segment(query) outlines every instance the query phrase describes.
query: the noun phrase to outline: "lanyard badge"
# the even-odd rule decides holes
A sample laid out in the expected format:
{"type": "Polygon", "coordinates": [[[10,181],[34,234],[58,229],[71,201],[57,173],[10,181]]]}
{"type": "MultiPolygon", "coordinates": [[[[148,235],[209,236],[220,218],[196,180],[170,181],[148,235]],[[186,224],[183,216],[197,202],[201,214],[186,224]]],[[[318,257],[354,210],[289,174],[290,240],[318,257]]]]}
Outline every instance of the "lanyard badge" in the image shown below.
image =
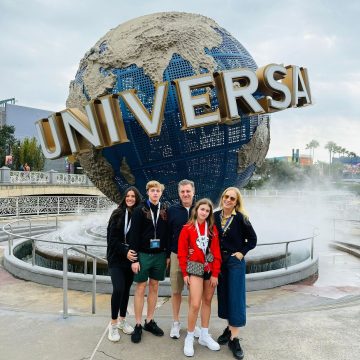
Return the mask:
{"type": "Polygon", "coordinates": [[[208,246],[209,240],[208,235],[207,237],[208,229],[208,225],[206,221],[205,224],[205,230],[204,235],[201,235],[198,224],[197,220],[195,223],[195,225],[198,237],[196,241],[197,246],[203,251],[204,255],[206,255],[206,251],[208,246]]]}
{"type": "Polygon", "coordinates": [[[158,209],[157,213],[156,220],[153,212],[149,203],[150,211],[154,228],[154,238],[150,239],[150,249],[156,249],[160,248],[160,239],[158,239],[156,235],[157,225],[159,217],[161,205],[159,201],[158,205],[158,209]]]}

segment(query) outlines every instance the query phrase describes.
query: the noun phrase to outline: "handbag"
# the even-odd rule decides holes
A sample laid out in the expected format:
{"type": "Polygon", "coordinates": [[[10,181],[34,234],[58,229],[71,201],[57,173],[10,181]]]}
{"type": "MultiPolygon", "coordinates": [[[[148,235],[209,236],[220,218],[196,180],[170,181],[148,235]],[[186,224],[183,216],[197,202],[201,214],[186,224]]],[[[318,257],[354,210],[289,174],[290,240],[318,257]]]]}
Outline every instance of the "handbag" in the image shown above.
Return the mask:
{"type": "Polygon", "coordinates": [[[214,255],[210,252],[209,248],[205,258],[208,263],[209,263],[213,262],[214,258],[214,255]]]}
{"type": "Polygon", "coordinates": [[[199,262],[192,261],[188,261],[187,264],[186,270],[189,275],[193,275],[202,277],[204,274],[204,264],[199,262]]]}

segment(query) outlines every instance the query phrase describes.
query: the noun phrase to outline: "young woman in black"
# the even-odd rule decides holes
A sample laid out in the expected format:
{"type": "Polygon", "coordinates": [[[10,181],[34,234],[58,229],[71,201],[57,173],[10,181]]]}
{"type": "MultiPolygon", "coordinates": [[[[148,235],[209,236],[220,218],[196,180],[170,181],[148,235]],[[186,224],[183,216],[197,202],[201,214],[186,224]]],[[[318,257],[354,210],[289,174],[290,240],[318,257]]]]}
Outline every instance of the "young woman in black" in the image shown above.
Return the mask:
{"type": "Polygon", "coordinates": [[[131,262],[137,259],[137,255],[134,251],[129,250],[128,241],[129,231],[131,231],[131,217],[133,210],[141,203],[141,195],[135,187],[131,187],[126,190],[123,198],[118,208],[114,210],[109,220],[107,231],[107,258],[109,271],[113,287],[113,291],[111,299],[111,323],[109,326],[108,339],[111,341],[119,341],[120,337],[118,329],[120,329],[127,334],[131,334],[134,330],[132,326],[128,324],[125,318],[128,304],[130,288],[133,281],[133,272],[131,269],[131,262]]]}

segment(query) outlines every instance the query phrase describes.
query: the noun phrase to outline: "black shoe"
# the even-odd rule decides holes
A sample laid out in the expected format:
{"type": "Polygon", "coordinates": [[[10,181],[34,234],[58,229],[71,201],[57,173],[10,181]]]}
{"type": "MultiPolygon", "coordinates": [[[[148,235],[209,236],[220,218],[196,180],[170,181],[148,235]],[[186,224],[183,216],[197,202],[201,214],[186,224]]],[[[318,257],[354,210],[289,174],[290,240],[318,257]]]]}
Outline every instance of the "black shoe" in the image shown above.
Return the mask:
{"type": "Polygon", "coordinates": [[[153,319],[148,322],[145,319],[144,330],[145,330],[150,332],[156,336],[163,336],[164,334],[163,330],[159,328],[154,320],[153,319]]]}
{"type": "Polygon", "coordinates": [[[229,340],[228,345],[229,349],[232,351],[234,358],[239,359],[241,359],[240,360],[244,358],[244,353],[240,345],[239,339],[235,337],[233,340],[229,340]]]}
{"type": "Polygon", "coordinates": [[[218,337],[217,341],[220,345],[224,345],[225,344],[229,341],[231,336],[231,332],[229,328],[230,327],[226,327],[224,331],[223,330],[223,334],[218,337]]]}
{"type": "Polygon", "coordinates": [[[142,328],[141,324],[136,324],[134,331],[131,336],[131,341],[134,343],[139,343],[141,340],[142,332],[142,328]]]}

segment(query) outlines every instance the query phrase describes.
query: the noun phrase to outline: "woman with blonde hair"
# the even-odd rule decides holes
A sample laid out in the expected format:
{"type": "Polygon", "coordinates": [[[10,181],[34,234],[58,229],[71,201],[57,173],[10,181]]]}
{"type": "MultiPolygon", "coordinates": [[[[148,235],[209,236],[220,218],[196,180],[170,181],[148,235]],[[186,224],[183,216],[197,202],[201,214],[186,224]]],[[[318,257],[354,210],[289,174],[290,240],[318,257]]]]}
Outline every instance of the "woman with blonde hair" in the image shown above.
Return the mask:
{"type": "Polygon", "coordinates": [[[194,356],[194,333],[196,322],[200,308],[201,306],[201,328],[199,340],[199,344],[207,347],[211,350],[220,350],[219,344],[213,340],[208,331],[211,309],[211,303],[214,291],[218,283],[218,276],[221,266],[221,257],[219,243],[218,232],[214,224],[213,209],[213,203],[208,199],[205,198],[198,201],[195,205],[188,223],[184,226],[180,234],[178,244],[178,257],[179,263],[184,279],[184,283],[188,286],[189,290],[188,330],[184,345],[184,352],[185,356],[194,356]]]}
{"type": "Polygon", "coordinates": [[[227,343],[235,358],[240,359],[244,358],[244,353],[240,345],[239,338],[240,327],[246,326],[246,298],[245,277],[246,273],[245,254],[256,246],[257,241],[257,237],[244,208],[244,203],[239,189],[234,187],[228,187],[222,194],[219,206],[221,210],[214,212],[215,222],[219,232],[222,262],[221,271],[217,290],[218,302],[218,316],[223,319],[227,320],[227,326],[221,335],[218,339],[218,343],[222,345],[227,343]]]}

